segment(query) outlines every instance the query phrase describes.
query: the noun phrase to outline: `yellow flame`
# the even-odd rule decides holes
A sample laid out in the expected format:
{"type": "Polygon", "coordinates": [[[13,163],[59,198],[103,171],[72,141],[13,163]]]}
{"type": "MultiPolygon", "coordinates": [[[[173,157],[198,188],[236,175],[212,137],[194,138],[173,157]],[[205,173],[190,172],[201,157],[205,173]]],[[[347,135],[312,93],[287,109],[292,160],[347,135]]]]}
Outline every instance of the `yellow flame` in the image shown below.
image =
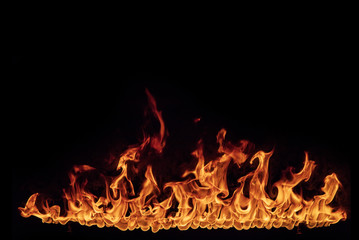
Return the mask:
{"type": "Polygon", "coordinates": [[[50,206],[46,200],[38,200],[39,193],[33,194],[28,200],[24,208],[19,207],[22,217],[36,216],[46,223],[56,223],[65,224],[69,221],[78,222],[83,225],[100,227],[113,226],[123,230],[132,230],[137,229],[157,231],[176,227],[183,231],[189,228],[223,228],[227,229],[233,227],[237,229],[284,227],[292,229],[302,223],[306,224],[309,228],[327,226],[346,219],[347,215],[343,208],[334,209],[330,205],[340,185],[339,181],[335,173],[325,177],[322,189],[323,194],[314,196],[312,200],[305,200],[302,195],[292,190],[301,182],[309,180],[316,165],[305,152],[304,167],[297,173],[290,172],[290,177],[284,177],[272,185],[276,191],[276,196],[270,197],[266,190],[268,183],[268,164],[273,151],[269,152],[259,151],[250,157],[245,151],[248,141],[242,141],[236,146],[225,141],[226,130],[222,129],[217,133],[218,152],[221,156],[214,159],[206,160],[203,153],[203,144],[201,140],[192,155],[197,159],[197,166],[192,170],[188,169],[183,173],[181,181],[165,183],[162,189],[159,187],[150,165],[147,166],[140,191],[136,193],[129,171],[139,172],[135,167],[130,170],[129,163],[138,163],[145,147],[149,146],[160,153],[165,145],[165,128],[161,113],[157,109],[155,101],[151,94],[146,91],[153,112],[160,122],[160,130],[158,135],[145,137],[141,144],[130,147],[122,154],[118,160],[117,169],[119,173],[116,177],[105,177],[105,195],[99,197],[90,192],[86,188],[87,181],[79,181],[79,177],[84,173],[96,170],[92,167],[87,165],[75,166],[69,175],[70,179],[70,186],[64,190],[65,214],[60,214],[60,206],[56,205],[50,206]],[[250,164],[258,163],[256,169],[243,176],[238,177],[236,189],[230,191],[227,182],[227,173],[231,162],[235,163],[240,168],[248,159],[250,164]],[[245,194],[245,185],[250,190],[245,194]]]}

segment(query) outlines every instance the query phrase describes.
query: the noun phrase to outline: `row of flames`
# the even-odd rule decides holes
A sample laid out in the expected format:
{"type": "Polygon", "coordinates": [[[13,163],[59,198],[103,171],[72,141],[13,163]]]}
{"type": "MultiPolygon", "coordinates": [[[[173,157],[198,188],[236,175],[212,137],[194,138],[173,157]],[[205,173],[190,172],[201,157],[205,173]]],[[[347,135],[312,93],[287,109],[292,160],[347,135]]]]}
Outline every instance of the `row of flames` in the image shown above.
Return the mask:
{"type": "Polygon", "coordinates": [[[157,110],[156,102],[150,93],[146,91],[151,111],[160,123],[160,129],[158,133],[145,137],[141,144],[130,147],[122,153],[118,160],[117,167],[117,176],[105,177],[105,195],[99,197],[89,191],[86,187],[88,181],[80,181],[81,176],[96,169],[88,165],[75,165],[69,174],[70,180],[70,186],[63,190],[64,206],[63,210],[57,205],[50,206],[48,201],[39,198],[39,193],[33,194],[28,200],[24,208],[19,207],[22,217],[36,216],[46,223],[56,223],[65,224],[70,221],[89,226],[95,225],[99,227],[114,226],[122,230],[133,230],[139,228],[156,232],[162,229],[177,228],[184,230],[190,228],[229,228],[234,227],[239,230],[256,227],[261,228],[284,227],[291,229],[300,224],[304,224],[310,228],[328,226],[341,220],[345,220],[347,216],[344,208],[334,208],[329,206],[341,185],[335,173],[325,177],[322,189],[323,194],[314,196],[312,200],[305,200],[301,195],[292,190],[301,182],[309,180],[316,165],[308,157],[306,152],[303,168],[297,173],[290,172],[290,176],[284,177],[273,184],[277,196],[270,197],[266,190],[269,174],[268,169],[269,161],[273,151],[269,152],[259,151],[251,156],[245,152],[248,142],[243,140],[236,146],[225,141],[226,130],[222,129],[217,133],[218,152],[221,156],[211,160],[205,159],[203,151],[203,143],[199,140],[198,147],[191,153],[198,162],[194,170],[186,170],[182,176],[183,181],[167,182],[160,188],[153,173],[151,164],[147,166],[144,176],[144,180],[139,192],[135,192],[131,171],[138,172],[136,167],[129,168],[130,162],[134,167],[143,158],[144,148],[150,148],[160,154],[165,146],[167,134],[161,112],[157,110]],[[256,169],[245,175],[238,178],[238,188],[231,192],[227,185],[227,173],[231,162],[235,163],[240,168],[247,160],[251,164],[258,162],[256,169]],[[244,188],[247,184],[249,188],[249,193],[245,193],[244,188]],[[168,194],[163,199],[164,191],[168,194]]]}

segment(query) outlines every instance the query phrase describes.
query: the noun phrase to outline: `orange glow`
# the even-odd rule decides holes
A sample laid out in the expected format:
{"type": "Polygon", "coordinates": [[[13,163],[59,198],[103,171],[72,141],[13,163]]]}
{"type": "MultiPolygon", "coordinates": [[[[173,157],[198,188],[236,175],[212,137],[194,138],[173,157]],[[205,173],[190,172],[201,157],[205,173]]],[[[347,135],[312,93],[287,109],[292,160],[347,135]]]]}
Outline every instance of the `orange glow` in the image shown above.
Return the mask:
{"type": "Polygon", "coordinates": [[[302,223],[310,228],[328,226],[346,218],[347,214],[343,208],[336,208],[329,206],[341,185],[335,173],[325,176],[324,185],[321,189],[323,193],[307,200],[293,190],[300,182],[309,180],[316,166],[306,152],[302,170],[296,173],[289,171],[289,176],[284,176],[272,185],[271,194],[267,192],[269,175],[268,168],[273,151],[269,152],[259,151],[251,155],[246,152],[249,142],[244,140],[235,145],[225,140],[226,130],[222,129],[217,133],[218,152],[219,156],[213,159],[205,159],[202,140],[200,140],[192,154],[197,163],[194,169],[188,169],[183,172],[181,181],[166,182],[161,189],[152,170],[153,166],[148,163],[140,189],[136,193],[133,181],[134,175],[140,173],[136,165],[141,159],[146,158],[144,148],[150,148],[161,154],[165,146],[167,134],[161,112],[157,110],[157,105],[152,95],[146,90],[151,111],[160,124],[159,132],[151,136],[145,136],[142,142],[125,150],[117,160],[117,176],[103,176],[104,182],[104,190],[100,197],[87,189],[88,180],[83,178],[84,174],[97,170],[89,165],[76,165],[69,174],[70,182],[69,188],[63,189],[64,209],[57,205],[50,206],[48,201],[39,198],[39,193],[33,194],[28,200],[24,208],[19,207],[22,217],[36,216],[46,223],[56,223],[65,224],[70,221],[77,222],[83,225],[90,226],[106,227],[114,226],[122,230],[132,230],[140,228],[145,231],[151,229],[154,233],[161,229],[178,228],[182,230],[201,227],[210,229],[235,227],[237,229],[284,227],[292,229],[302,223]],[[241,168],[246,162],[256,168],[243,176],[238,176],[235,190],[228,188],[227,174],[231,161],[241,168]]]}

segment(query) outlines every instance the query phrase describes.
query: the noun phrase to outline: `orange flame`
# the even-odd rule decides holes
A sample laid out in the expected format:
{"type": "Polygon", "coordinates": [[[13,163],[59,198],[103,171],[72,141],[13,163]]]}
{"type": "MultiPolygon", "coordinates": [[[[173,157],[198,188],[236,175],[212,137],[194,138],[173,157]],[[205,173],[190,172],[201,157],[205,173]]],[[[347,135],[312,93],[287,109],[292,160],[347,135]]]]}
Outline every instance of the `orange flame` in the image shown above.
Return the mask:
{"type": "Polygon", "coordinates": [[[329,206],[341,185],[335,173],[325,177],[322,189],[323,194],[314,196],[312,200],[305,200],[302,195],[292,190],[301,182],[309,180],[316,165],[311,161],[306,152],[303,169],[297,173],[290,172],[290,177],[283,177],[272,185],[276,191],[276,196],[269,196],[266,190],[269,175],[268,168],[269,161],[273,151],[269,152],[259,151],[250,157],[245,151],[249,142],[243,140],[236,146],[225,141],[226,130],[222,129],[217,133],[218,152],[220,156],[214,159],[206,160],[203,151],[203,144],[200,140],[196,149],[192,154],[197,160],[197,166],[192,170],[186,170],[182,176],[183,181],[167,182],[160,188],[152,171],[152,166],[148,165],[144,174],[144,179],[140,191],[136,193],[133,183],[133,172],[139,174],[136,166],[147,145],[161,154],[166,142],[165,138],[167,134],[162,116],[152,95],[146,90],[151,110],[160,123],[159,133],[152,136],[145,137],[141,144],[130,147],[119,157],[117,167],[118,175],[114,177],[107,177],[102,175],[105,182],[104,196],[96,196],[87,189],[88,180],[80,180],[83,175],[97,169],[87,165],[74,166],[73,170],[69,173],[70,185],[64,192],[63,197],[65,201],[64,211],[57,205],[50,206],[47,200],[38,199],[39,193],[33,194],[28,200],[24,208],[19,207],[22,217],[36,216],[46,223],[56,223],[65,224],[70,221],[78,222],[83,225],[91,226],[95,224],[99,227],[114,226],[122,230],[133,230],[139,228],[146,231],[150,229],[154,232],[164,229],[178,227],[181,231],[190,228],[229,228],[234,227],[239,230],[256,227],[261,228],[284,227],[292,229],[302,223],[306,224],[309,228],[327,226],[346,219],[347,215],[344,209],[329,206]],[[238,178],[237,183],[238,187],[234,191],[229,189],[227,185],[227,173],[231,162],[237,164],[239,168],[248,160],[251,165],[255,165],[254,161],[258,162],[256,169],[249,173],[238,178]],[[247,195],[245,187],[249,189],[247,195]]]}

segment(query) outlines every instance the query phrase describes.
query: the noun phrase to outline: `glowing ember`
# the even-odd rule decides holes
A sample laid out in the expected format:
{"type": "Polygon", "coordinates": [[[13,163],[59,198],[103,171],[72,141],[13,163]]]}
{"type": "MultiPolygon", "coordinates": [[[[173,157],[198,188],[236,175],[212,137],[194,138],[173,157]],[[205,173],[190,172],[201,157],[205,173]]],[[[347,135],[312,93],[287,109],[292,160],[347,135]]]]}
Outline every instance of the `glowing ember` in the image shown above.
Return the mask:
{"type": "MultiPolygon", "coordinates": [[[[316,165],[311,161],[306,153],[302,170],[297,173],[290,171],[288,176],[284,176],[274,184],[270,196],[266,191],[268,180],[268,164],[273,151],[267,153],[260,151],[250,156],[246,151],[249,141],[241,141],[237,146],[225,141],[226,129],[221,129],[217,135],[219,157],[209,160],[204,157],[202,141],[198,141],[197,148],[191,153],[198,162],[193,170],[188,169],[183,173],[181,181],[167,182],[160,188],[152,171],[152,166],[148,165],[144,174],[144,180],[139,191],[135,191],[133,179],[139,172],[136,164],[145,157],[146,149],[150,148],[160,154],[165,146],[167,134],[161,113],[157,109],[156,102],[150,93],[146,90],[151,111],[160,124],[159,133],[144,137],[143,141],[138,145],[129,147],[118,159],[116,176],[106,176],[101,174],[105,185],[104,193],[99,196],[93,193],[86,187],[88,183],[87,174],[98,170],[88,165],[75,166],[69,174],[70,180],[70,186],[63,190],[64,209],[57,205],[50,206],[48,201],[38,197],[39,193],[33,194],[28,200],[24,208],[19,208],[23,217],[36,216],[46,223],[56,223],[65,224],[69,221],[78,222],[82,225],[104,227],[114,226],[122,230],[132,230],[138,228],[155,232],[161,229],[167,229],[177,227],[181,230],[185,230],[189,228],[229,228],[234,227],[239,230],[256,227],[260,228],[285,227],[290,229],[301,224],[306,224],[309,228],[327,226],[346,219],[347,215],[344,209],[329,206],[341,185],[335,173],[325,177],[322,189],[323,194],[314,196],[312,200],[305,200],[302,195],[292,190],[301,182],[309,180],[316,165]],[[256,169],[243,176],[238,176],[237,187],[234,191],[227,186],[227,172],[231,162],[236,163],[239,169],[247,161],[253,166],[257,165],[256,169]]],[[[199,117],[194,122],[200,121],[199,117]]]]}

